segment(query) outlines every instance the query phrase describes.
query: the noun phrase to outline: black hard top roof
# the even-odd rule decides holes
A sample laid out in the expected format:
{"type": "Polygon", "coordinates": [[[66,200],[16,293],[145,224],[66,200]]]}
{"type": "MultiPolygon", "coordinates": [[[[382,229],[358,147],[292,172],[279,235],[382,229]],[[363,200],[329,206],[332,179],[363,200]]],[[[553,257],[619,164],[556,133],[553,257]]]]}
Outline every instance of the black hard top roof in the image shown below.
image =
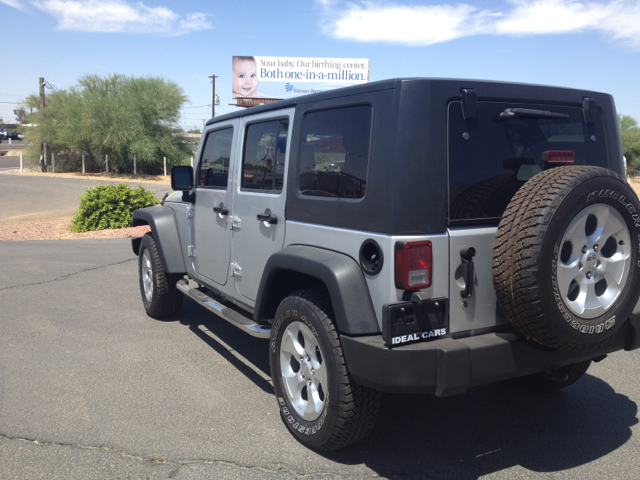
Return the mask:
{"type": "Polygon", "coordinates": [[[575,100],[579,97],[588,96],[607,97],[612,103],[612,96],[597,92],[561,87],[500,81],[465,79],[431,78],[410,77],[390,79],[325,91],[306,95],[249,108],[243,108],[238,111],[218,116],[207,121],[206,125],[209,125],[235,118],[291,107],[302,104],[336,98],[382,90],[401,88],[402,84],[410,82],[420,82],[432,87],[477,88],[481,88],[487,97],[499,98],[507,96],[511,93],[521,96],[525,93],[533,99],[541,99],[545,95],[553,93],[552,97],[556,99],[565,95],[575,100]]]}

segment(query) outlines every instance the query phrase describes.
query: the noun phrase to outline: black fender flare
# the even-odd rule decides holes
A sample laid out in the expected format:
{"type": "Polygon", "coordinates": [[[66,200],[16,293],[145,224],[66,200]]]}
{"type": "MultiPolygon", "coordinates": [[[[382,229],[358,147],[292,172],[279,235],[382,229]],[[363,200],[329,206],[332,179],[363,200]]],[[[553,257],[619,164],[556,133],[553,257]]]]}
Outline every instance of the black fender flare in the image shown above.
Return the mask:
{"type": "Polygon", "coordinates": [[[380,330],[364,275],[359,265],[353,258],[337,252],[316,247],[300,245],[292,245],[284,248],[271,256],[266,264],[258,291],[254,313],[254,319],[259,322],[272,317],[283,296],[301,288],[323,284],[329,293],[333,307],[338,329],[344,335],[366,335],[379,334],[380,330]]]}
{"type": "MultiPolygon", "coordinates": [[[[150,225],[164,271],[168,273],[186,273],[186,269],[180,241],[174,212],[171,208],[163,206],[154,206],[136,210],[133,212],[132,226],[150,225]]],[[[139,255],[140,237],[132,239],[132,247],[135,254],[139,255]]]]}

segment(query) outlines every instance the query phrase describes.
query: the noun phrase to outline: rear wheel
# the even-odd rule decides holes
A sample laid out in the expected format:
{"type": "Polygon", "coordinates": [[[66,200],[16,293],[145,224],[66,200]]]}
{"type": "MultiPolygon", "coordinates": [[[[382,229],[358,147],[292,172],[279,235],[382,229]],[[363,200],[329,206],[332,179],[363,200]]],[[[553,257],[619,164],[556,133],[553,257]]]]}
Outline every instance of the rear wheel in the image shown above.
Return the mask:
{"type": "Polygon", "coordinates": [[[176,314],[181,308],[183,296],[177,289],[176,284],[184,275],[173,273],[168,273],[164,271],[153,236],[148,232],[141,240],[138,260],[139,272],[139,281],[142,299],[145,310],[148,315],[157,319],[169,317],[176,314]]]}
{"type": "Polygon", "coordinates": [[[349,375],[334,322],[331,304],[325,292],[319,289],[309,289],[299,291],[285,298],[277,309],[270,343],[270,361],[274,388],[283,420],[293,434],[303,443],[313,448],[325,451],[339,449],[355,443],[366,437],[374,426],[379,413],[381,396],[379,392],[357,385],[349,375]]]}

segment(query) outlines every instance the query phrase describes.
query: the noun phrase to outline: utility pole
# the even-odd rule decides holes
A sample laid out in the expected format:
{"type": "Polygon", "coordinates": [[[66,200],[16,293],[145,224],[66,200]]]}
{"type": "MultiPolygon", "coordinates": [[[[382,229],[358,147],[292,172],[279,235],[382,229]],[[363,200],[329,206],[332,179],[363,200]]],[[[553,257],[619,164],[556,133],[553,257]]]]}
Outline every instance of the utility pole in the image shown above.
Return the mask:
{"type": "Polygon", "coordinates": [[[215,94],[215,78],[217,78],[217,76],[213,75],[208,77],[212,79],[212,118],[216,117],[215,116],[216,92],[215,94]]]}
{"type": "MultiPolygon", "coordinates": [[[[40,77],[39,80],[40,107],[40,115],[41,119],[44,119],[45,97],[45,82],[43,77],[40,77]]],[[[42,172],[46,172],[46,161],[44,143],[42,143],[41,146],[42,172]]]]}

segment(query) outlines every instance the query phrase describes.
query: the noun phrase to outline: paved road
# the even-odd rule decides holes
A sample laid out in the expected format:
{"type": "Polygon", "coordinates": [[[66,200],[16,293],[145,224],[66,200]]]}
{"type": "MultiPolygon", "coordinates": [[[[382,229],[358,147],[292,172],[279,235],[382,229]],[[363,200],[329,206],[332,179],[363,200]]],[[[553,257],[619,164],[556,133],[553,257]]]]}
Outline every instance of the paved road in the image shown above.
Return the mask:
{"type": "Polygon", "coordinates": [[[476,388],[465,395],[443,399],[426,396],[385,396],[381,420],[368,440],[345,451],[322,454],[314,453],[295,441],[280,420],[270,382],[266,341],[248,337],[188,300],[175,318],[161,323],[146,316],[141,305],[135,262],[128,239],[9,242],[0,243],[0,478],[37,479],[173,478],[177,479],[240,478],[360,478],[515,479],[640,478],[640,441],[637,404],[640,400],[639,353],[616,353],[597,365],[579,383],[554,395],[533,395],[504,384],[476,388]]]}
{"type": "MultiPolygon", "coordinates": [[[[83,189],[99,184],[120,183],[120,180],[110,181],[76,178],[65,178],[49,176],[36,176],[13,174],[2,174],[0,178],[0,221],[24,215],[48,213],[52,215],[66,214],[70,215],[78,208],[79,202],[78,194],[83,194],[83,189]]],[[[140,184],[154,192],[156,196],[160,198],[172,189],[168,184],[136,182],[126,182],[133,188],[140,184]]]]}
{"type": "Polygon", "coordinates": [[[0,150],[22,149],[23,149],[27,146],[26,145],[23,140],[11,140],[11,144],[9,144],[9,140],[8,139],[4,139],[0,144],[0,150]]]}
{"type": "Polygon", "coordinates": [[[0,170],[12,170],[20,168],[20,156],[0,156],[0,170]]]}

